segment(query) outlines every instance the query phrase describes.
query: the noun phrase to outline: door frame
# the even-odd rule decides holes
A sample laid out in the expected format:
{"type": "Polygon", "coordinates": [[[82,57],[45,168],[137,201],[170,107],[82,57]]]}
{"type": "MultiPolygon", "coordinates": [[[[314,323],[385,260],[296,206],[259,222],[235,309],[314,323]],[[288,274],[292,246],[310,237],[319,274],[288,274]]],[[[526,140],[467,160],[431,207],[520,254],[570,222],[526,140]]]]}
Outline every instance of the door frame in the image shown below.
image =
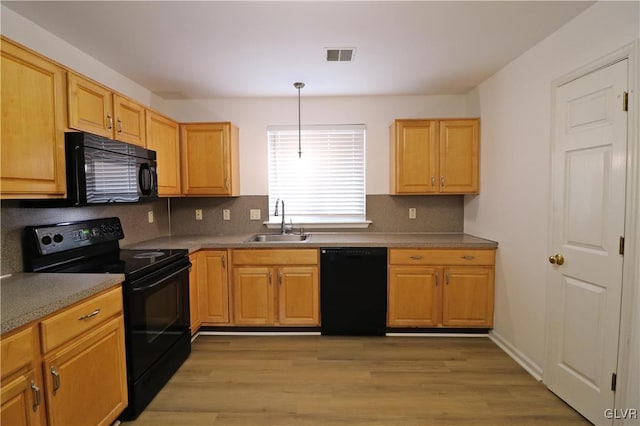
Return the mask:
{"type": "MultiPolygon", "coordinates": [[[[638,108],[640,101],[638,86],[638,59],[640,51],[640,40],[637,40],[613,52],[552,81],[551,86],[551,113],[549,162],[550,166],[547,254],[554,250],[552,230],[553,218],[553,148],[557,142],[555,134],[557,89],[561,86],[597,70],[626,59],[628,63],[629,92],[627,122],[627,173],[625,217],[625,246],[622,281],[622,298],[618,349],[617,387],[613,409],[639,408],[630,406],[633,402],[629,393],[630,386],[640,387],[639,378],[633,383],[631,377],[632,368],[633,344],[640,345],[640,331],[636,331],[635,342],[633,333],[635,327],[640,327],[640,311],[636,306],[640,298],[640,150],[639,142],[640,124],[638,117],[638,108]]],[[[546,275],[546,308],[550,306],[550,289],[553,271],[548,267],[546,275]]],[[[545,355],[548,351],[549,324],[545,324],[545,355]]],[[[624,419],[614,419],[613,425],[624,425],[624,419]]],[[[546,385],[545,374],[543,370],[543,381],[546,385]]],[[[545,316],[545,323],[548,319],[548,311],[545,316]]]]}

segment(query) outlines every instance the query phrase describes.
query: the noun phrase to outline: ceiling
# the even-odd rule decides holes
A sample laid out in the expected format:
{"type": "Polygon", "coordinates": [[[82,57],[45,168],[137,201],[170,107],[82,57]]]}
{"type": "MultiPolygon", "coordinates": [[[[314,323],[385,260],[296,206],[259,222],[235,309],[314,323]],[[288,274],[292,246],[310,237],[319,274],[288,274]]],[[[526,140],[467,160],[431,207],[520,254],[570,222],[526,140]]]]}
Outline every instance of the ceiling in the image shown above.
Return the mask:
{"type": "Polygon", "coordinates": [[[444,1],[335,1],[129,1],[125,2],[93,1],[2,1],[4,5],[165,99],[296,96],[295,81],[304,81],[303,96],[427,95],[466,93],[594,3],[578,1],[444,1]],[[325,48],[356,48],[353,62],[326,62],[325,48]]]}

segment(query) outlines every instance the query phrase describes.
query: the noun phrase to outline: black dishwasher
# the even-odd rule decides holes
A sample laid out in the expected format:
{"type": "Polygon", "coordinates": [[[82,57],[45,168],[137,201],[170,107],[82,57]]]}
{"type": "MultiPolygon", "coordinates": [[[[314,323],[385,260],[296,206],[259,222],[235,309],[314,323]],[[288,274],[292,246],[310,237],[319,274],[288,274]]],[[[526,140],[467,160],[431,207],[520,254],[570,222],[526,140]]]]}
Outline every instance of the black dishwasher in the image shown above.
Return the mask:
{"type": "Polygon", "coordinates": [[[368,336],[385,335],[386,327],[387,293],[387,248],[367,248],[352,247],[348,248],[320,248],[321,314],[321,334],[326,335],[359,335],[368,336]]]}

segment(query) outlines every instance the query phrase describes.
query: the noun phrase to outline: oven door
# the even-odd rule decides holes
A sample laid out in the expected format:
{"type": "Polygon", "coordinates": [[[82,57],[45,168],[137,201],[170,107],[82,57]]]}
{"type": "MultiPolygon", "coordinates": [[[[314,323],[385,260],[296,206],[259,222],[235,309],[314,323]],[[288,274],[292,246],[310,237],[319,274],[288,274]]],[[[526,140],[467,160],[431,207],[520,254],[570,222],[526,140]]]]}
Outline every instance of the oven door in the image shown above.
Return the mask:
{"type": "Polygon", "coordinates": [[[126,284],[125,297],[125,326],[127,337],[127,356],[130,379],[134,380],[138,378],[161,357],[186,333],[190,333],[189,300],[189,263],[185,257],[186,264],[170,265],[145,277],[126,284]]]}

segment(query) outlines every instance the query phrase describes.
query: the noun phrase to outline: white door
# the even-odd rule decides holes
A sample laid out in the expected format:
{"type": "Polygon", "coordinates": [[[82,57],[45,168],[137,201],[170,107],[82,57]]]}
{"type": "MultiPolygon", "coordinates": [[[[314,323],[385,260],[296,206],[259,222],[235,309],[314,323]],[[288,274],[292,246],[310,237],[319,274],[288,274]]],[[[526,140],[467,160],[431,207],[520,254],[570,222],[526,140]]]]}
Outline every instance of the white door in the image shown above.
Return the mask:
{"type": "Polygon", "coordinates": [[[554,140],[552,151],[552,212],[551,216],[552,236],[548,282],[547,343],[544,380],[548,388],[596,425],[612,423],[604,416],[605,409],[614,408],[614,393],[611,389],[612,374],[616,372],[620,318],[623,257],[619,252],[620,237],[624,235],[627,132],[627,115],[623,107],[623,97],[627,89],[627,60],[623,60],[556,88],[554,140]]]}

